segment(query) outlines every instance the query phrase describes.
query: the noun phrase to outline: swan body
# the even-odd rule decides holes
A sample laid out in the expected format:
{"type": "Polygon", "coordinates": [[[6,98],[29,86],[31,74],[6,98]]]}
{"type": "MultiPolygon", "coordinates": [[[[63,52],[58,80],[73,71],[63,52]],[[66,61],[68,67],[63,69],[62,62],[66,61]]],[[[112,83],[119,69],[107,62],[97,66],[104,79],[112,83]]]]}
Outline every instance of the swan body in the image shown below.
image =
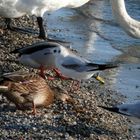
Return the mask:
{"type": "MultiPolygon", "coordinates": [[[[81,6],[88,2],[90,0],[0,0],[0,16],[6,18],[16,18],[20,17],[24,15],[33,15],[37,16],[37,20],[40,31],[39,37],[42,38],[46,38],[46,33],[43,24],[43,18],[42,20],[43,15],[46,11],[50,11],[49,12],[57,10],[64,7],[73,8],[81,6]]],[[[8,20],[7,28],[11,28],[10,24],[11,22],[11,20],[8,20]]]]}
{"type": "Polygon", "coordinates": [[[119,24],[125,31],[127,34],[135,38],[140,38],[140,21],[138,21],[130,17],[127,12],[126,9],[124,0],[109,0],[111,1],[113,14],[116,20],[119,24]]]}
{"type": "Polygon", "coordinates": [[[54,11],[64,7],[73,8],[81,6],[88,2],[90,0],[0,0],[0,16],[10,18],[15,18],[25,15],[23,14],[32,15],[36,15],[38,17],[42,17],[45,11],[54,11]]]}

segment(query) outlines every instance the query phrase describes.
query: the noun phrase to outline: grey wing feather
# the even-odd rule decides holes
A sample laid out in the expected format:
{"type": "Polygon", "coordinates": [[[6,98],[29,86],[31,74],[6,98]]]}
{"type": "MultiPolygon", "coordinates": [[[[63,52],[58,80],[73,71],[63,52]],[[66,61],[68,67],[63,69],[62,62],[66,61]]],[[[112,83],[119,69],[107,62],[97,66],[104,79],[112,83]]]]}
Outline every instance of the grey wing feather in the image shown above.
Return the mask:
{"type": "Polygon", "coordinates": [[[79,65],[85,65],[91,61],[87,61],[89,60],[83,58],[79,56],[73,55],[69,56],[68,56],[64,58],[63,64],[67,64],[65,65],[69,64],[68,65],[73,64],[76,65],[74,64],[79,65]]]}
{"type": "Polygon", "coordinates": [[[88,72],[101,70],[110,69],[118,67],[118,65],[114,63],[110,63],[102,64],[93,63],[89,61],[88,60],[81,57],[75,55],[71,55],[71,56],[65,58],[62,64],[65,68],[73,69],[74,70],[80,72],[88,72]]]}
{"type": "Polygon", "coordinates": [[[93,69],[93,65],[92,68],[90,65],[90,67],[86,65],[91,61],[88,61],[88,60],[81,57],[75,56],[70,56],[66,58],[65,58],[62,64],[62,66],[68,69],[70,69],[74,70],[78,72],[89,71],[91,69],[93,69]]]}

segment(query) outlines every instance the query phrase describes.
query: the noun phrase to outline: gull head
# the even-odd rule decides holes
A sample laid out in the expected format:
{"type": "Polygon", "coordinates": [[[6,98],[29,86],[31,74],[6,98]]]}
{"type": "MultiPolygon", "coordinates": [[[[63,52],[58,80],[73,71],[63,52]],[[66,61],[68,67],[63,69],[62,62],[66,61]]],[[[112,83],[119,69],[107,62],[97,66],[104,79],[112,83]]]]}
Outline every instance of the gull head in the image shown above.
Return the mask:
{"type": "Polygon", "coordinates": [[[54,55],[52,56],[60,57],[64,57],[68,55],[69,53],[68,49],[61,45],[57,45],[56,47],[51,47],[46,49],[45,54],[45,55],[50,54],[54,55]]]}

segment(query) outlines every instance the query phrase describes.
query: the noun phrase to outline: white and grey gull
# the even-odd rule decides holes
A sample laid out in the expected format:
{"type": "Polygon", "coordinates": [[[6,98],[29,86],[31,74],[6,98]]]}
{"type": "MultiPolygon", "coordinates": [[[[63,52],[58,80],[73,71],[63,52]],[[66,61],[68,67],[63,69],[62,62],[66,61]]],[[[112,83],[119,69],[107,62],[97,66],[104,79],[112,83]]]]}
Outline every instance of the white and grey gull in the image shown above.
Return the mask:
{"type": "MultiPolygon", "coordinates": [[[[93,63],[90,61],[86,59],[79,56],[72,51],[68,48],[65,47],[58,43],[54,42],[49,42],[45,41],[43,42],[39,42],[29,46],[17,49],[11,52],[13,53],[17,53],[19,54],[18,61],[22,64],[29,67],[37,69],[40,69],[40,72],[43,77],[45,77],[44,70],[49,68],[50,69],[56,69],[60,70],[61,74],[62,77],[66,77],[71,78],[75,80],[81,81],[82,80],[86,80],[90,78],[96,73],[101,70],[109,69],[117,67],[119,65],[114,64],[114,63],[100,64],[93,63]]],[[[56,73],[57,71],[60,76],[60,74],[57,70],[56,73]]]]}

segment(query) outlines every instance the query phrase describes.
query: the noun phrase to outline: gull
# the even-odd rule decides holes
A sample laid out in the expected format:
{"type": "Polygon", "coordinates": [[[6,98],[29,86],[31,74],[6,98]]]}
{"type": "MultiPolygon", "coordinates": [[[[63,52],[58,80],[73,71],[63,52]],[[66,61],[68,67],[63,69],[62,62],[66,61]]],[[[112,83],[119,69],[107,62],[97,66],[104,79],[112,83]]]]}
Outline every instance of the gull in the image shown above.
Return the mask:
{"type": "Polygon", "coordinates": [[[90,78],[96,73],[99,71],[107,69],[116,68],[117,66],[116,64],[112,63],[101,64],[93,63],[90,61],[84,58],[79,56],[70,50],[65,47],[61,45],[58,46],[50,48],[47,48],[48,52],[54,56],[55,60],[55,64],[56,68],[58,68],[63,75],[67,77],[72,78],[72,79],[80,81],[89,79],[90,78]]]}
{"type": "Polygon", "coordinates": [[[14,103],[18,109],[24,110],[33,108],[33,113],[35,116],[36,112],[36,107],[40,107],[42,106],[46,107],[53,103],[54,97],[54,93],[47,84],[45,80],[37,74],[24,72],[19,71],[17,72],[6,73],[2,75],[2,79],[0,82],[0,90],[3,96],[7,97],[7,99],[14,103]]]}
{"type": "Polygon", "coordinates": [[[10,53],[17,53],[19,54],[18,58],[18,62],[20,62],[22,64],[31,68],[39,69],[40,70],[40,74],[44,79],[45,77],[45,73],[43,72],[47,69],[54,69],[56,72],[57,74],[57,70],[55,70],[55,58],[51,53],[50,55],[49,49],[52,48],[57,48],[58,46],[62,46],[58,43],[54,42],[49,42],[46,41],[42,42],[38,42],[29,46],[28,46],[21,48],[16,49],[10,53]]]}
{"type": "Polygon", "coordinates": [[[140,119],[140,100],[139,102],[128,104],[122,104],[112,107],[98,106],[104,109],[112,112],[116,112],[116,113],[128,116],[130,116],[140,119]]]}
{"type": "Polygon", "coordinates": [[[127,12],[125,7],[125,3],[124,0],[109,0],[111,1],[113,14],[116,20],[119,24],[124,30],[124,32],[125,30],[127,34],[135,38],[140,38],[140,21],[138,21],[129,16],[127,12]]]}
{"type": "Polygon", "coordinates": [[[45,39],[47,36],[47,34],[44,27],[43,22],[43,18],[42,18],[45,12],[51,12],[59,9],[64,7],[71,8],[79,7],[83,5],[89,1],[90,0],[0,0],[0,16],[6,18],[6,23],[8,28],[12,28],[11,25],[11,18],[18,18],[25,15],[35,15],[37,18],[37,20],[39,28],[39,37],[45,39]]]}

